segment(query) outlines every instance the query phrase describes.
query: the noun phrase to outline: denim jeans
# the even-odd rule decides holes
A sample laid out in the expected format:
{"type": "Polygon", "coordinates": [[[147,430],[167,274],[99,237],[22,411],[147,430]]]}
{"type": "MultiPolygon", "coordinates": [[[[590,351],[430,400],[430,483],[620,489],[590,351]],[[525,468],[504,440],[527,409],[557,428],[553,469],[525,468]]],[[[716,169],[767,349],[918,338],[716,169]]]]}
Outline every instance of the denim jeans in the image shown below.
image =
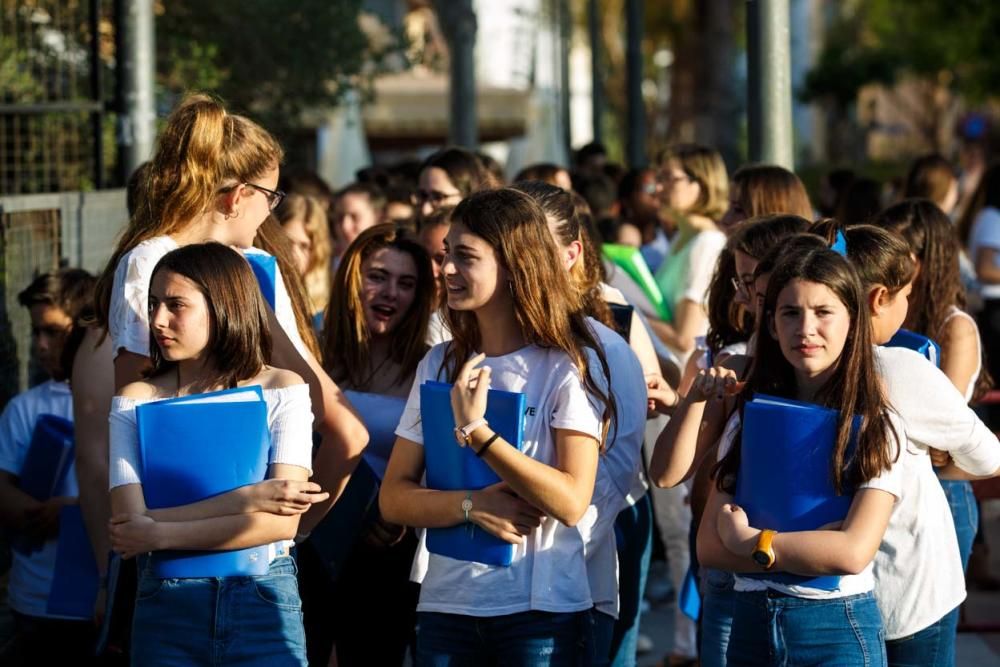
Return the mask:
{"type": "MultiPolygon", "coordinates": [[[[591,610],[591,640],[592,652],[588,663],[589,667],[608,667],[611,663],[610,652],[617,619],[608,614],[599,611],[595,608],[591,610]]],[[[633,652],[631,664],[635,665],[635,656],[633,652]]]]}
{"type": "Polygon", "coordinates": [[[140,576],[135,608],[132,649],[132,664],[137,666],[246,665],[265,665],[269,667],[301,666],[306,664],[304,635],[295,564],[291,558],[282,557],[273,561],[267,575],[217,578],[157,579],[148,568],[140,576]]]}
{"type": "MultiPolygon", "coordinates": [[[[615,532],[619,563],[619,618],[614,624],[609,646],[605,643],[608,652],[597,654],[609,656],[608,664],[618,667],[634,667],[640,623],[641,608],[652,552],[652,528],[653,514],[650,494],[646,493],[635,505],[622,510],[616,519],[615,532]]],[[[605,651],[598,643],[599,637],[595,635],[595,651],[605,651]]]]}
{"type": "Polygon", "coordinates": [[[528,667],[570,666],[575,667],[588,664],[592,649],[590,642],[590,612],[557,613],[529,611],[504,616],[478,617],[430,612],[418,612],[416,659],[416,667],[481,667],[490,665],[528,667]]]}
{"type": "Polygon", "coordinates": [[[733,588],[734,579],[731,573],[711,569],[702,568],[702,592],[700,654],[700,663],[702,667],[725,667],[727,663],[726,658],[733,620],[736,593],[733,588]]]}
{"type": "MultiPolygon", "coordinates": [[[[955,527],[963,570],[966,570],[979,525],[979,508],[970,482],[962,480],[939,480],[948,500],[955,527]]],[[[949,661],[939,663],[953,665],[956,636],[959,619],[959,607],[956,607],[940,621],[941,625],[939,635],[941,659],[949,661]]]]}
{"type": "Polygon", "coordinates": [[[866,667],[886,665],[886,653],[881,618],[872,592],[828,600],[818,600],[792,597],[772,591],[736,593],[733,624],[727,654],[729,667],[769,665],[776,666],[807,665],[822,665],[826,667],[866,667]]]}
{"type": "Polygon", "coordinates": [[[951,626],[950,617],[956,613],[958,608],[935,623],[910,636],[886,642],[887,655],[889,667],[955,667],[955,628],[951,626]]]}

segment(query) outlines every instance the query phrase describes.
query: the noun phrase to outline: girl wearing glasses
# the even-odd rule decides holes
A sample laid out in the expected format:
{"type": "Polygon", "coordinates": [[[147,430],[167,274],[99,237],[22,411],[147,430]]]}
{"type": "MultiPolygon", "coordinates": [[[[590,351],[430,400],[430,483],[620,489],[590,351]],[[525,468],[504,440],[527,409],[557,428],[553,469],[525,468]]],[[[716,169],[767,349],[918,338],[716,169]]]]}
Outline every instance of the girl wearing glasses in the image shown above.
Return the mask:
{"type": "Polygon", "coordinates": [[[447,316],[455,339],[432,348],[421,362],[397,434],[380,495],[380,508],[387,521],[424,528],[468,525],[470,530],[483,530],[514,545],[513,563],[508,567],[458,560],[429,553],[418,606],[416,665],[461,664],[580,665],[588,656],[589,611],[593,604],[585,559],[584,538],[597,517],[590,506],[605,429],[616,430],[615,401],[608,392],[610,374],[607,359],[580,310],[580,299],[560,261],[543,212],[531,198],[510,188],[472,194],[456,207],[447,238],[448,253],[443,267],[448,295],[447,316]],[[437,378],[451,382],[454,420],[469,432],[468,444],[504,482],[481,490],[439,491],[422,486],[425,464],[419,386],[437,378]],[[524,393],[527,406],[521,450],[504,440],[483,421],[489,387],[524,393]]]}
{"type": "Polygon", "coordinates": [[[418,189],[415,193],[413,202],[420,215],[426,216],[441,207],[454,206],[465,197],[484,188],[492,186],[491,177],[474,154],[459,147],[449,147],[435,153],[425,160],[420,169],[418,189]]]}
{"type": "Polygon", "coordinates": [[[661,178],[663,182],[665,215],[676,221],[677,229],[668,253],[655,276],[672,313],[671,322],[650,321],[656,333],[684,362],[695,348],[695,338],[705,333],[707,322],[705,305],[708,289],[718,257],[725,244],[725,237],[716,224],[724,212],[728,201],[728,181],[722,157],[713,149],[692,144],[670,149],[661,160],[661,178]]]}
{"type": "MultiPolygon", "coordinates": [[[[168,119],[154,156],[138,189],[137,207],[98,283],[96,298],[98,325],[109,333],[115,388],[139,380],[150,366],[150,332],[147,306],[151,272],[158,261],[169,252],[185,245],[212,240],[241,249],[246,254],[267,252],[252,247],[256,242],[274,252],[276,261],[273,310],[269,310],[273,365],[295,371],[309,383],[315,429],[324,437],[315,465],[318,482],[332,494],[328,503],[302,523],[306,531],[320,518],[345,485],[356,460],[367,441],[367,433],[338,388],[321,369],[304,296],[284,233],[268,216],[284,195],[276,189],[282,150],[270,134],[248,119],[228,113],[218,102],[202,94],[187,97],[168,119]]],[[[287,506],[301,513],[315,497],[316,484],[294,482],[287,485],[265,483],[244,489],[276,512],[287,506]]],[[[109,393],[98,378],[81,377],[73,391],[109,393]]],[[[81,352],[100,356],[101,350],[84,346],[81,352]]],[[[107,451],[93,453],[107,461],[107,451]]]]}

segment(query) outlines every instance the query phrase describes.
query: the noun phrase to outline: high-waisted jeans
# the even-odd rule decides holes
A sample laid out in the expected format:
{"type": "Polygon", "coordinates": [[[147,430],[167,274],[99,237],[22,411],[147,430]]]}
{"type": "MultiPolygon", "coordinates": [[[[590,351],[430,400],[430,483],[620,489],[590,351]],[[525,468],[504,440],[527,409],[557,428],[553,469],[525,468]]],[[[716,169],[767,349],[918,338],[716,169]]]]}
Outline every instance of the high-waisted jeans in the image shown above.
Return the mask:
{"type": "Polygon", "coordinates": [[[148,568],[140,575],[133,623],[132,664],[136,666],[176,667],[237,665],[278,667],[306,665],[305,642],[295,563],[291,557],[279,557],[272,562],[267,575],[216,578],[164,579],[154,577],[148,568]]]}
{"type": "Polygon", "coordinates": [[[733,624],[727,654],[729,667],[770,665],[783,667],[795,665],[822,665],[826,667],[877,667],[886,665],[886,654],[881,617],[872,592],[826,600],[806,599],[781,594],[774,591],[736,593],[733,624]]]}

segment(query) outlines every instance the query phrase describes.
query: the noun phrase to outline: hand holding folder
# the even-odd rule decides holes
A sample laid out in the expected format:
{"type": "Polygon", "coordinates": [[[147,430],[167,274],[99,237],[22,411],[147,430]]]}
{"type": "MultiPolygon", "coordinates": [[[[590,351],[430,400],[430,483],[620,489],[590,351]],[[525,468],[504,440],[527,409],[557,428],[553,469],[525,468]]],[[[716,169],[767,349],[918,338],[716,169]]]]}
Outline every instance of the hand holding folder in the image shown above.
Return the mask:
{"type": "MultiPolygon", "coordinates": [[[[813,530],[845,518],[853,500],[853,495],[838,495],[835,490],[830,468],[839,414],[836,410],[794,400],[758,394],[744,408],[740,463],[735,500],[746,511],[751,525],[783,532],[813,530]]],[[[839,576],[806,577],[784,573],[767,573],[760,575],[748,575],[780,582],[831,590],[839,588],[839,576]]],[[[861,423],[856,416],[854,426],[855,434],[861,423]]]]}
{"type": "MultiPolygon", "coordinates": [[[[65,418],[50,414],[40,414],[36,420],[27,453],[18,478],[18,485],[21,490],[39,501],[44,502],[54,497],[68,494],[67,480],[74,458],[75,451],[73,423],[65,418]]],[[[33,553],[42,547],[43,542],[23,535],[17,535],[12,541],[12,547],[21,554],[33,553]]]]}
{"type": "MultiPolygon", "coordinates": [[[[459,446],[454,436],[455,423],[450,399],[451,384],[429,381],[420,386],[422,424],[424,441],[426,480],[428,488],[443,490],[479,490],[501,481],[494,471],[470,449],[459,446]]],[[[492,565],[509,566],[513,559],[514,545],[469,524],[427,530],[426,547],[433,553],[460,560],[473,561],[492,565]]],[[[523,420],[525,409],[525,394],[490,389],[488,394],[485,418],[493,429],[510,444],[521,450],[523,444],[523,420]]]]}
{"type": "MultiPolygon", "coordinates": [[[[260,386],[254,386],[140,404],[136,409],[142,484],[147,508],[156,509],[186,505],[265,479],[270,441],[267,419],[267,409],[260,386]]],[[[154,553],[152,561],[155,575],[161,578],[182,578],[263,575],[268,569],[268,546],[261,546],[231,551],[170,551],[154,553]]]]}

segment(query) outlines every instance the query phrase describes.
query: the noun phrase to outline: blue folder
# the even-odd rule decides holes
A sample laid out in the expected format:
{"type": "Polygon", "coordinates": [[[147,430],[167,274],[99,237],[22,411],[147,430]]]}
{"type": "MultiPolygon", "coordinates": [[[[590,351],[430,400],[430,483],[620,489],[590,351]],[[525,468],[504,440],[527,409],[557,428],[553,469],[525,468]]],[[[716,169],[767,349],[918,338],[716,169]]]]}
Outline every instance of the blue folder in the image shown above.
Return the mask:
{"type": "MultiPolygon", "coordinates": [[[[142,484],[147,508],[156,509],[186,505],[265,479],[270,440],[267,419],[267,409],[260,386],[254,386],[140,404],[136,409],[142,484]]],[[[162,578],[188,578],[263,575],[268,569],[268,546],[262,546],[230,551],[171,551],[153,552],[152,563],[155,576],[162,578]]]]}
{"type": "MultiPolygon", "coordinates": [[[[837,430],[839,411],[799,401],[758,394],[744,408],[739,475],[737,479],[735,500],[747,513],[751,526],[785,532],[817,529],[826,524],[845,519],[853,499],[852,495],[836,495],[831,472],[831,458],[837,430]]],[[[839,589],[839,576],[811,577],[776,572],[762,574],[740,575],[827,590],[839,589]]],[[[860,417],[855,417],[854,431],[860,428],[860,417]]]]}
{"type": "MultiPolygon", "coordinates": [[[[468,447],[460,447],[455,438],[455,425],[450,398],[451,384],[429,381],[420,386],[421,414],[424,442],[426,481],[428,488],[443,490],[478,490],[501,481],[498,475],[468,447]]],[[[456,559],[508,567],[513,559],[515,546],[469,524],[427,530],[426,544],[430,552],[456,559]]],[[[524,394],[491,389],[488,394],[486,418],[492,428],[507,442],[521,450],[523,442],[523,426],[526,400],[524,394]]]]}
{"type": "Polygon", "coordinates": [[[276,258],[271,255],[257,251],[248,251],[243,254],[250,266],[258,282],[261,293],[273,311],[275,309],[275,302],[277,267],[276,258]]]}
{"type": "Polygon", "coordinates": [[[54,496],[64,495],[67,476],[73,462],[74,446],[74,427],[71,421],[52,414],[41,414],[37,419],[33,430],[29,447],[19,477],[19,488],[39,501],[44,501],[54,496]]]}
{"type": "Polygon", "coordinates": [[[919,353],[940,368],[941,353],[940,346],[933,340],[928,337],[905,329],[901,329],[884,345],[887,347],[902,347],[913,350],[919,353]]]}
{"type": "MultiPolygon", "coordinates": [[[[18,485],[21,490],[39,501],[45,501],[56,496],[68,495],[67,478],[74,459],[74,436],[73,423],[65,418],[50,414],[40,414],[36,420],[27,452],[18,479],[18,485]]],[[[45,541],[30,539],[23,535],[13,535],[10,546],[19,553],[25,554],[34,553],[43,547],[45,541]]]]}
{"type": "Polygon", "coordinates": [[[47,613],[51,615],[87,619],[92,618],[99,584],[99,574],[87,532],[79,505],[66,505],[60,509],[58,540],[53,578],[47,602],[47,613]]]}

